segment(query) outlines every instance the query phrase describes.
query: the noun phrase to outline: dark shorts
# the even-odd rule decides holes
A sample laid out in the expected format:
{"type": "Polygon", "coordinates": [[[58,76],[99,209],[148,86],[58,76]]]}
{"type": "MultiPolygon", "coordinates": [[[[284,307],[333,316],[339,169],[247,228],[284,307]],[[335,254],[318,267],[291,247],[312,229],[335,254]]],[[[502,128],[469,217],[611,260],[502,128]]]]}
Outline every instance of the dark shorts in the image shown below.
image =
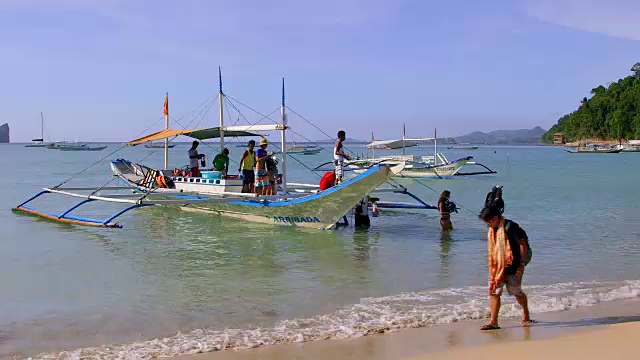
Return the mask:
{"type": "Polygon", "coordinates": [[[253,185],[253,184],[255,180],[254,175],[254,171],[252,170],[244,170],[243,168],[242,172],[243,182],[244,185],[253,185]]]}

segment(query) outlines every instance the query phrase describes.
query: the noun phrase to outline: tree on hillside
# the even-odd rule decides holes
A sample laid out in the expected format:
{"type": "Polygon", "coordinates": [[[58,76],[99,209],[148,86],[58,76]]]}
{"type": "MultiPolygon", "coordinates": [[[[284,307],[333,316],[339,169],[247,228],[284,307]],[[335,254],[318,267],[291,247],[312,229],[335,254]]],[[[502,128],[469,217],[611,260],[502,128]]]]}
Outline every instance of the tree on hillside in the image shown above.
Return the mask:
{"type": "Polygon", "coordinates": [[[553,134],[557,132],[563,132],[567,141],[573,141],[591,138],[597,138],[610,140],[615,139],[619,140],[635,138],[640,140],[640,61],[632,66],[631,70],[633,74],[617,81],[608,83],[606,87],[601,85],[591,89],[591,98],[583,97],[577,110],[560,118],[557,123],[545,134],[540,138],[544,142],[549,143],[553,141],[553,134]]]}
{"type": "Polygon", "coordinates": [[[636,78],[640,78],[640,62],[636,62],[632,67],[631,70],[636,78]]]}

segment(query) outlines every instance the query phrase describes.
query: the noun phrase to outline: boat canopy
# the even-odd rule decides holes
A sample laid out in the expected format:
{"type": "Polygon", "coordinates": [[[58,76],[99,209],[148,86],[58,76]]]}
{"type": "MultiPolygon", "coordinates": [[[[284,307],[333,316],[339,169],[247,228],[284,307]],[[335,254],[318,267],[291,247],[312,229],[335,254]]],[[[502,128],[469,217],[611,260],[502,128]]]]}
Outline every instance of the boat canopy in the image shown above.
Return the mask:
{"type": "MultiPolygon", "coordinates": [[[[155,141],[182,135],[201,140],[216,138],[221,138],[221,127],[211,127],[213,128],[195,129],[182,129],[184,130],[171,129],[163,130],[131,141],[126,145],[133,146],[152,141],[155,141]]],[[[251,125],[249,126],[228,126],[223,128],[225,138],[226,137],[251,137],[264,136],[254,132],[257,131],[276,131],[285,129],[282,125],[251,125]]]]}

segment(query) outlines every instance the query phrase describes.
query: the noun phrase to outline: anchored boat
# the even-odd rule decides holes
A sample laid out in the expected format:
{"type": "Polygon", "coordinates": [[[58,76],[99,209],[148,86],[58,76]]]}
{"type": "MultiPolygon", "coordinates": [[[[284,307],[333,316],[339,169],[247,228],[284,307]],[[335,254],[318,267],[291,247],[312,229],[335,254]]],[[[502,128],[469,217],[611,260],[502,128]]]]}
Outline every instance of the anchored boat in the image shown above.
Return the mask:
{"type": "Polygon", "coordinates": [[[587,144],[583,146],[571,147],[565,147],[564,150],[570,153],[619,153],[624,150],[619,147],[613,146],[606,144],[587,144]]]}
{"type": "Polygon", "coordinates": [[[44,141],[44,121],[43,114],[41,111],[41,137],[36,139],[32,139],[32,143],[25,145],[25,147],[36,148],[43,148],[47,147],[47,145],[44,141]]]}
{"type": "Polygon", "coordinates": [[[65,182],[55,187],[47,188],[16,207],[13,211],[31,214],[59,222],[98,227],[122,227],[114,220],[128,211],[147,206],[167,206],[176,207],[186,211],[225,216],[254,222],[322,229],[331,228],[360,202],[395,174],[403,169],[404,165],[375,164],[363,170],[360,174],[337,185],[321,191],[316,185],[288,183],[286,167],[287,152],[286,143],[286,133],[289,128],[285,111],[284,78],[282,85],[281,123],[270,125],[225,126],[224,122],[222,80],[219,72],[219,127],[180,130],[169,128],[168,95],[165,99],[165,129],[131,141],[126,145],[134,146],[154,141],[165,140],[165,158],[164,169],[157,169],[125,159],[112,160],[110,165],[113,173],[128,185],[111,187],[61,187],[65,182]],[[218,138],[223,149],[225,136],[238,137],[249,137],[262,136],[266,132],[280,132],[282,155],[280,162],[282,171],[278,176],[278,190],[276,195],[260,196],[250,193],[242,193],[242,177],[235,175],[226,175],[212,171],[202,171],[202,176],[186,176],[167,168],[168,139],[183,136],[201,140],[218,138]],[[61,213],[52,213],[36,209],[29,205],[33,200],[47,194],[57,194],[82,199],[78,203],[61,213]],[[122,204],[126,207],[107,219],[99,220],[69,214],[85,204],[94,201],[122,204]]]}
{"type": "MultiPolygon", "coordinates": [[[[451,161],[446,158],[444,154],[438,152],[437,145],[437,134],[434,129],[434,138],[422,138],[412,139],[406,138],[406,129],[403,124],[403,135],[402,139],[388,141],[396,144],[417,143],[423,141],[434,141],[434,155],[418,157],[412,154],[405,154],[405,147],[400,146],[403,150],[403,154],[399,155],[388,155],[376,157],[374,152],[371,157],[363,159],[355,159],[345,161],[345,171],[352,171],[357,174],[361,173],[370,166],[378,164],[388,164],[392,166],[403,164],[403,170],[395,176],[401,177],[429,179],[448,179],[454,176],[489,174],[495,174],[496,172],[482,164],[472,161],[473,157],[469,156],[464,157],[451,161]],[[485,169],[477,172],[461,173],[460,171],[466,165],[476,165],[485,169]]],[[[318,170],[330,163],[326,163],[316,168],[318,170]]],[[[373,139],[372,133],[372,144],[377,142],[373,139]]]]}

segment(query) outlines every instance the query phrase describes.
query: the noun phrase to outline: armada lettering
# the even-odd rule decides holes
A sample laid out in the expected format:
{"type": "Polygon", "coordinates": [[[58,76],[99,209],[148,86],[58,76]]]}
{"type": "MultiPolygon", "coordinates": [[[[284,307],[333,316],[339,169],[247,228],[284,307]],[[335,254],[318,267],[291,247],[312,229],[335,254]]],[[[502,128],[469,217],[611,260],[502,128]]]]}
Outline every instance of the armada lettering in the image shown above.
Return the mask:
{"type": "Polygon", "coordinates": [[[280,222],[287,223],[304,223],[302,222],[311,223],[320,223],[320,219],[317,217],[277,217],[273,216],[273,222],[282,223],[280,222]]]}

